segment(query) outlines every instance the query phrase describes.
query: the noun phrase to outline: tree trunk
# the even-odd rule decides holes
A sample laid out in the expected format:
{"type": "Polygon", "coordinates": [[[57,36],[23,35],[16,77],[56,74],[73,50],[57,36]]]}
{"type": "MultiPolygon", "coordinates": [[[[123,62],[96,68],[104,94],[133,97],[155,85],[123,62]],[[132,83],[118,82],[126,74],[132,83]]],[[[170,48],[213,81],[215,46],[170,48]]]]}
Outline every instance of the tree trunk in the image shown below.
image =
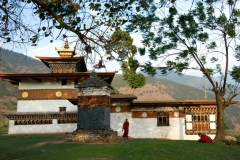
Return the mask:
{"type": "Polygon", "coordinates": [[[216,93],[217,110],[217,130],[216,135],[214,139],[216,141],[223,141],[225,139],[224,120],[224,109],[225,109],[223,104],[222,103],[222,95],[221,97],[220,93],[216,93]]]}
{"type": "Polygon", "coordinates": [[[131,94],[134,94],[135,88],[131,88],[131,94]]]}

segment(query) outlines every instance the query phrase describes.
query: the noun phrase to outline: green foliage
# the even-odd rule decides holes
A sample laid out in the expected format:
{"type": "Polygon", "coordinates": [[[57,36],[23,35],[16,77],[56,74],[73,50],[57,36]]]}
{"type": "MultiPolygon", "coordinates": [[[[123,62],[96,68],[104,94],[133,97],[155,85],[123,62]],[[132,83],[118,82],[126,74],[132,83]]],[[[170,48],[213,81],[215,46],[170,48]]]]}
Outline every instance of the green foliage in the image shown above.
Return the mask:
{"type": "Polygon", "coordinates": [[[111,94],[120,94],[120,92],[116,89],[114,88],[111,92],[111,94]]]}
{"type": "Polygon", "coordinates": [[[137,49],[135,45],[133,45],[133,40],[128,32],[123,31],[120,29],[118,29],[112,34],[111,39],[111,49],[115,52],[117,53],[118,57],[119,58],[123,60],[131,58],[137,53],[137,49]]]}
{"type": "Polygon", "coordinates": [[[230,74],[234,80],[238,83],[240,83],[240,66],[233,66],[233,68],[231,72],[230,73],[230,74]]]}
{"type": "MultiPolygon", "coordinates": [[[[185,68],[189,68],[189,64],[194,60],[202,72],[207,78],[211,84],[216,96],[217,101],[227,100],[223,98],[226,93],[232,93],[228,96],[227,101],[231,101],[235,96],[239,94],[239,86],[235,84],[235,89],[232,89],[233,92],[227,92],[228,90],[226,81],[229,74],[229,61],[234,51],[236,59],[239,60],[239,48],[236,44],[240,39],[240,29],[239,25],[240,21],[240,13],[239,11],[240,1],[230,1],[221,3],[217,0],[209,0],[205,1],[191,1],[191,6],[186,5],[186,7],[182,8],[176,4],[172,5],[168,8],[168,14],[157,14],[160,12],[151,13],[140,18],[138,23],[128,24],[132,27],[125,27],[130,31],[137,31],[142,33],[143,40],[142,43],[147,49],[150,59],[155,61],[159,60],[160,62],[165,61],[166,67],[173,68],[179,75],[185,68]],[[141,21],[150,15],[156,16],[149,20],[150,26],[145,26],[148,28],[141,28],[141,21]],[[209,62],[214,63],[218,63],[215,68],[209,67],[209,62]],[[216,80],[214,76],[220,76],[220,80],[216,80]],[[220,62],[218,56],[222,57],[220,62]],[[138,27],[134,26],[139,23],[138,27]],[[160,25],[159,28],[156,24],[160,25]]],[[[224,138],[224,127],[222,121],[223,119],[219,118],[217,122],[218,128],[216,139],[221,140],[224,138]]],[[[144,67],[143,71],[152,76],[156,73],[155,68],[149,61],[144,67]]],[[[230,74],[237,83],[240,80],[239,75],[240,71],[239,66],[234,66],[230,74]]],[[[225,105],[218,104],[218,113],[223,114],[219,108],[225,108],[225,105]]],[[[162,74],[168,74],[165,68],[158,67],[162,69],[162,74]]]]}
{"type": "Polygon", "coordinates": [[[153,76],[157,73],[156,68],[152,67],[152,63],[150,62],[146,62],[145,65],[147,67],[145,67],[140,70],[146,73],[150,76],[153,76]]]}
{"type": "Polygon", "coordinates": [[[237,45],[235,49],[235,54],[234,55],[237,60],[240,61],[240,45],[237,45]]]}
{"type": "Polygon", "coordinates": [[[127,81],[130,87],[136,89],[136,88],[140,88],[144,86],[146,82],[146,79],[144,75],[140,73],[137,74],[135,73],[131,74],[128,76],[128,77],[127,81]]]}
{"type": "Polygon", "coordinates": [[[145,78],[142,74],[136,74],[136,71],[139,65],[138,61],[135,59],[134,58],[137,52],[137,48],[134,44],[133,46],[133,40],[128,32],[123,31],[120,29],[118,29],[112,34],[111,39],[111,48],[113,52],[115,52],[120,59],[124,60],[125,61],[121,63],[121,67],[123,76],[123,80],[127,81],[128,84],[134,89],[142,87],[145,83],[146,83],[145,78]]]}
{"type": "MultiPolygon", "coordinates": [[[[136,24],[133,22],[129,24],[130,25],[125,28],[129,31],[141,31],[143,38],[142,43],[148,48],[149,58],[153,60],[157,60],[161,57],[169,56],[170,54],[175,57],[175,62],[169,63],[169,60],[166,65],[177,66],[174,68],[179,68],[178,64],[186,64],[185,68],[189,65],[192,58],[198,63],[200,68],[208,68],[203,66],[207,64],[209,56],[205,56],[210,54],[217,49],[217,42],[212,40],[209,36],[214,34],[219,35],[223,35],[221,38],[236,38],[239,30],[236,23],[239,23],[239,9],[234,8],[238,2],[231,2],[231,8],[232,16],[228,18],[225,14],[224,10],[221,10],[220,14],[214,14],[219,11],[214,5],[216,1],[198,1],[192,3],[193,7],[187,12],[178,12],[177,6],[175,5],[169,7],[169,14],[162,18],[156,16],[149,20],[149,26],[146,26],[146,28],[141,28],[141,27],[145,17],[146,19],[149,15],[144,15],[138,19],[138,23],[136,24]],[[203,48],[199,45],[205,46],[208,49],[206,54],[202,54],[200,49],[203,48]],[[162,25],[157,28],[153,25],[156,21],[162,25]]],[[[154,66],[149,65],[150,63],[147,64],[144,70],[150,75],[154,75],[153,68],[154,70],[154,66]]],[[[213,63],[220,61],[217,57],[213,56],[212,55],[209,60],[213,63]]],[[[145,48],[140,50],[140,54],[145,56],[145,48]]],[[[211,73],[216,73],[218,72],[211,71],[211,73]]],[[[236,58],[239,54],[236,52],[236,58]]],[[[226,55],[226,52],[221,54],[226,55]]],[[[238,51],[238,48],[235,49],[238,51]]],[[[229,39],[229,43],[231,40],[229,39]]],[[[177,71],[181,71],[181,69],[177,71]]]]}

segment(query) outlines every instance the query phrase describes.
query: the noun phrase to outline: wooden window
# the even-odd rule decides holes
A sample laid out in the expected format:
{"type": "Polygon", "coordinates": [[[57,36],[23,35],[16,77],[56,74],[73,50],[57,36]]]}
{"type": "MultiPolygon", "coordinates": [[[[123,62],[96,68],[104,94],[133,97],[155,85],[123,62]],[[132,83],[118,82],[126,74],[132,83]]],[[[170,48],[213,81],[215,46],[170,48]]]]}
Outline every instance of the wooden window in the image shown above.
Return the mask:
{"type": "Polygon", "coordinates": [[[209,122],[208,115],[206,114],[202,114],[204,115],[193,115],[193,130],[196,131],[201,132],[208,131],[209,129],[209,122]]]}
{"type": "Polygon", "coordinates": [[[67,85],[67,80],[66,79],[62,79],[62,85],[67,85]]]}
{"type": "Polygon", "coordinates": [[[59,107],[59,111],[66,111],[66,108],[68,107],[59,107]]]}
{"type": "Polygon", "coordinates": [[[78,85],[78,80],[76,79],[75,78],[74,85],[78,85]]]}
{"type": "Polygon", "coordinates": [[[169,126],[169,113],[167,112],[158,112],[157,115],[157,126],[169,126]]]}
{"type": "Polygon", "coordinates": [[[192,115],[188,114],[187,114],[185,118],[186,132],[188,134],[198,134],[199,132],[207,134],[215,133],[216,131],[216,123],[215,114],[201,113],[193,113],[192,115]]]}

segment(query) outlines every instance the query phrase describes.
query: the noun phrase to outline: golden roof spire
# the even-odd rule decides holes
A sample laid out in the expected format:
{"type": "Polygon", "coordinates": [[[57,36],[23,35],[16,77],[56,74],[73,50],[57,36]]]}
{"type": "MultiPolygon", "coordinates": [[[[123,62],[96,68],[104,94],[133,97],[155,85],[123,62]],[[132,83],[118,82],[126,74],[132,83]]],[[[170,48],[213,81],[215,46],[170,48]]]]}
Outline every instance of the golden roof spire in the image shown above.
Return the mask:
{"type": "Polygon", "coordinates": [[[64,48],[67,49],[69,48],[68,40],[67,37],[65,43],[64,48]]]}
{"type": "Polygon", "coordinates": [[[75,53],[74,48],[69,48],[68,39],[66,39],[64,46],[64,48],[55,48],[56,51],[57,49],[57,51],[61,58],[62,57],[72,57],[77,54],[75,53]]]}

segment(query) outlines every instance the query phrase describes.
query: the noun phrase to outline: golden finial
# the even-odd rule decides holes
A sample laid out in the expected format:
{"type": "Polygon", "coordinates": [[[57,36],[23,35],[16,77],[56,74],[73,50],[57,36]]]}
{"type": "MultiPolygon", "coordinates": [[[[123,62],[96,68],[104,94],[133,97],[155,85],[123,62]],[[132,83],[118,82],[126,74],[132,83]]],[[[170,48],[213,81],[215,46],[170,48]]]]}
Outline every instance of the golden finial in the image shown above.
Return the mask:
{"type": "Polygon", "coordinates": [[[69,48],[67,37],[65,43],[64,48],[67,49],[69,48]]]}

